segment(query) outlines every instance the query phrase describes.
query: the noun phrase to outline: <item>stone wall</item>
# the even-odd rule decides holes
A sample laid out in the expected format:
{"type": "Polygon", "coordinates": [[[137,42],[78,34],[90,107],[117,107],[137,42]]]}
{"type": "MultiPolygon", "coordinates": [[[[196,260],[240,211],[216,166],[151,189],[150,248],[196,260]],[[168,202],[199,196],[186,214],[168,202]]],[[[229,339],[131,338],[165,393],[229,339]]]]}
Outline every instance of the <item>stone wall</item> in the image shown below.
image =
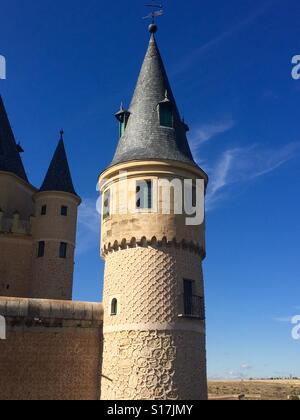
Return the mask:
{"type": "Polygon", "coordinates": [[[205,334],[198,331],[177,330],[176,326],[167,330],[158,330],[157,324],[152,330],[146,325],[144,330],[130,330],[105,333],[105,345],[103,357],[105,362],[102,383],[102,400],[203,400],[207,399],[206,368],[206,359],[203,350],[205,346],[205,334]]]}
{"type": "Polygon", "coordinates": [[[139,243],[144,237],[149,243],[156,238],[159,242],[164,238],[168,243],[173,241],[195,247],[204,257],[205,253],[205,223],[195,226],[187,226],[186,220],[188,216],[184,214],[174,214],[174,197],[177,197],[177,202],[181,203],[182,197],[174,194],[171,182],[182,187],[185,179],[195,179],[202,176],[194,168],[182,169],[178,168],[179,163],[144,162],[140,163],[130,163],[111,168],[103,174],[100,182],[102,194],[109,189],[111,196],[111,215],[102,221],[101,242],[102,255],[112,248],[130,244],[133,238],[139,243]],[[153,209],[149,212],[136,209],[136,182],[147,179],[153,181],[153,209]]]}
{"type": "Polygon", "coordinates": [[[20,236],[7,233],[0,233],[0,296],[7,296],[11,297],[28,296],[30,284],[32,276],[32,238],[29,236],[20,236]]]}
{"type": "Polygon", "coordinates": [[[44,298],[48,299],[65,300],[72,300],[74,259],[75,248],[73,244],[68,243],[67,253],[66,258],[59,258],[60,241],[47,241],[45,244],[45,252],[43,258],[37,258],[38,242],[33,242],[33,273],[30,280],[29,297],[40,299],[44,298]]]}
{"type": "Polygon", "coordinates": [[[30,292],[28,297],[33,298],[42,299],[72,300],[75,243],[76,242],[77,208],[80,203],[80,199],[76,196],[68,193],[60,192],[40,192],[33,197],[36,205],[32,231],[33,237],[33,272],[30,287],[30,292]],[[36,258],[37,254],[38,244],[41,241],[45,242],[45,252],[43,258],[36,258]],[[59,258],[60,243],[67,243],[67,253],[66,258],[59,258]],[[67,215],[63,216],[61,212],[62,205],[67,208],[67,215]],[[46,208],[46,214],[42,215],[41,210],[44,205],[46,208]]]}
{"type": "Polygon", "coordinates": [[[200,169],[193,166],[170,161],[144,161],[120,164],[107,169],[100,177],[100,189],[102,193],[110,191],[110,213],[102,220],[101,253],[105,260],[104,297],[104,339],[102,389],[102,400],[137,400],[142,399],[171,400],[206,400],[207,394],[204,289],[202,262],[205,256],[205,224],[192,226],[187,223],[185,214],[178,214],[177,204],[182,200],[174,200],[175,193],[170,186],[170,180],[178,180],[183,195],[183,181],[198,178],[203,179],[206,186],[207,179],[200,169]],[[153,188],[153,208],[149,211],[136,208],[136,183],[141,180],[152,180],[153,188]],[[192,288],[192,308],[188,308],[184,295],[185,280],[189,281],[192,288]],[[170,212],[164,212],[166,201],[170,202],[170,212]],[[167,192],[170,200],[165,199],[167,192]]]}
{"type": "Polygon", "coordinates": [[[13,218],[15,211],[19,213],[21,220],[29,220],[34,213],[34,208],[33,195],[37,190],[32,186],[14,174],[0,171],[0,208],[8,218],[13,218]]]}
{"type": "Polygon", "coordinates": [[[32,242],[31,229],[32,217],[34,213],[34,205],[32,197],[36,190],[30,185],[14,174],[0,171],[0,296],[22,297],[28,297],[30,283],[32,275],[32,242]]]}
{"type": "Polygon", "coordinates": [[[0,340],[0,400],[98,400],[100,396],[100,381],[102,358],[102,329],[103,309],[101,304],[27,299],[0,298],[0,315],[5,316],[7,328],[7,340],[0,340]]]}
{"type": "Polygon", "coordinates": [[[104,343],[102,389],[102,399],[107,400],[142,399],[173,400],[203,400],[207,397],[205,338],[205,319],[184,316],[183,302],[183,279],[194,280],[194,293],[200,298],[204,298],[203,279],[201,265],[201,258],[197,253],[170,246],[146,246],[128,249],[110,253],[106,256],[104,296],[104,343]],[[114,298],[118,300],[118,310],[116,315],[111,313],[111,303],[114,298]]]}

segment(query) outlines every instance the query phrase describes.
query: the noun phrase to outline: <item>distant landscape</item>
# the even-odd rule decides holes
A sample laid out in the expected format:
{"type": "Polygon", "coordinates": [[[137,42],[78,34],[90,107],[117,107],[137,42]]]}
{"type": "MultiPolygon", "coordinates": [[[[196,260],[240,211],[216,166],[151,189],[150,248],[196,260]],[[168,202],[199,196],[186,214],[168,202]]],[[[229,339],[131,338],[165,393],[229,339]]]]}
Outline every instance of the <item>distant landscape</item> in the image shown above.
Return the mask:
{"type": "Polygon", "coordinates": [[[250,380],[228,381],[209,381],[209,399],[212,400],[300,400],[300,379],[267,379],[265,380],[250,380]]]}

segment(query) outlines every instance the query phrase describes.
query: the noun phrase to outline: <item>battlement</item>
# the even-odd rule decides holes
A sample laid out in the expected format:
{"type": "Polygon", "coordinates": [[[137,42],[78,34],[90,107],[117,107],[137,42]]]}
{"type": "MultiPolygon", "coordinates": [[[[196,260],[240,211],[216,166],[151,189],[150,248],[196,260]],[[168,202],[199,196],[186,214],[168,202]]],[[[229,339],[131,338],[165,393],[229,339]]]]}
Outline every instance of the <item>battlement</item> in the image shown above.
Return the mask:
{"type": "Polygon", "coordinates": [[[6,217],[5,213],[1,210],[0,211],[0,233],[8,234],[24,235],[29,236],[27,235],[31,235],[32,229],[32,223],[33,217],[30,217],[29,220],[22,220],[20,217],[19,213],[17,211],[13,216],[13,218],[9,217],[6,217]]]}

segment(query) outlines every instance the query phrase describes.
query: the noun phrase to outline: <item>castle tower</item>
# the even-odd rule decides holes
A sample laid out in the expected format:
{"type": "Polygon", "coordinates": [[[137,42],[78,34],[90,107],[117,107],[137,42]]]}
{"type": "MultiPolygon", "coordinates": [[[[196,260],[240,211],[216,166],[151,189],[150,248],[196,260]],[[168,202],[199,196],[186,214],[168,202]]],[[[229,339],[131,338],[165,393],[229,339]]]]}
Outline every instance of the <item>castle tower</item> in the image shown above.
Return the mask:
{"type": "Polygon", "coordinates": [[[0,296],[21,297],[27,297],[31,277],[32,255],[32,242],[30,232],[30,219],[34,212],[34,205],[32,197],[36,190],[33,186],[29,184],[20,155],[23,151],[20,145],[17,144],[9,121],[3,101],[0,95],[0,296]]]}
{"type": "Polygon", "coordinates": [[[101,399],[108,400],[136,399],[177,400],[203,400],[207,398],[204,292],[202,262],[205,256],[205,232],[204,223],[195,226],[187,224],[187,214],[178,214],[176,200],[170,200],[170,213],[165,212],[165,198],[167,194],[174,198],[176,189],[168,188],[171,182],[181,185],[186,180],[192,180],[191,197],[196,193],[196,180],[202,180],[206,188],[208,177],[194,161],[186,137],[188,127],[180,116],[155,38],[156,26],[150,25],[151,38],[132,101],[128,111],[122,107],[116,115],[120,125],[120,138],[117,150],[111,166],[100,175],[100,187],[103,198],[103,210],[101,252],[105,262],[104,291],[104,343],[101,399]]]}
{"type": "Polygon", "coordinates": [[[30,291],[30,297],[38,298],[64,300],[68,300],[72,299],[72,295],[74,264],[74,257],[76,237],[77,214],[77,210],[81,200],[75,192],[68,163],[63,140],[63,132],[61,132],[61,137],[42,186],[40,190],[34,195],[35,209],[35,215],[33,227],[33,236],[34,240],[33,249],[33,273],[30,291]]]}

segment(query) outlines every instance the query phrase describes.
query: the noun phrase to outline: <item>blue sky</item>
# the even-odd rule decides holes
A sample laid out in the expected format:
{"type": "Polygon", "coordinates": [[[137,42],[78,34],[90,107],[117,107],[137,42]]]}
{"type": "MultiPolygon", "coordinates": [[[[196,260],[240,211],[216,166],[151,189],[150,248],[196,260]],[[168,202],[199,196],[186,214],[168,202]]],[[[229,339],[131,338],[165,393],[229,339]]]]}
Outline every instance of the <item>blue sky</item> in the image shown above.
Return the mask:
{"type": "MultiPolygon", "coordinates": [[[[291,57],[300,53],[299,36],[300,5],[298,0],[213,0],[207,1],[189,0],[188,4],[178,0],[165,1],[166,15],[160,18],[158,40],[180,110],[191,127],[190,140],[196,159],[210,175],[210,189],[208,194],[206,282],[209,376],[231,378],[245,376],[300,375],[300,342],[292,341],[290,317],[300,313],[300,219],[300,145],[299,120],[300,82],[291,78],[291,57]]],[[[94,0],[42,0],[1,0],[0,53],[7,59],[7,81],[0,81],[0,91],[4,98],[17,139],[25,149],[24,160],[31,183],[40,186],[57,143],[59,129],[64,128],[67,149],[76,189],[84,200],[80,211],[74,294],[75,299],[98,301],[101,297],[103,266],[99,259],[99,222],[95,210],[97,176],[111,161],[117,141],[117,126],[114,116],[122,100],[129,104],[148,41],[147,23],[140,18],[146,14],[143,0],[105,2],[94,0]]]]}

